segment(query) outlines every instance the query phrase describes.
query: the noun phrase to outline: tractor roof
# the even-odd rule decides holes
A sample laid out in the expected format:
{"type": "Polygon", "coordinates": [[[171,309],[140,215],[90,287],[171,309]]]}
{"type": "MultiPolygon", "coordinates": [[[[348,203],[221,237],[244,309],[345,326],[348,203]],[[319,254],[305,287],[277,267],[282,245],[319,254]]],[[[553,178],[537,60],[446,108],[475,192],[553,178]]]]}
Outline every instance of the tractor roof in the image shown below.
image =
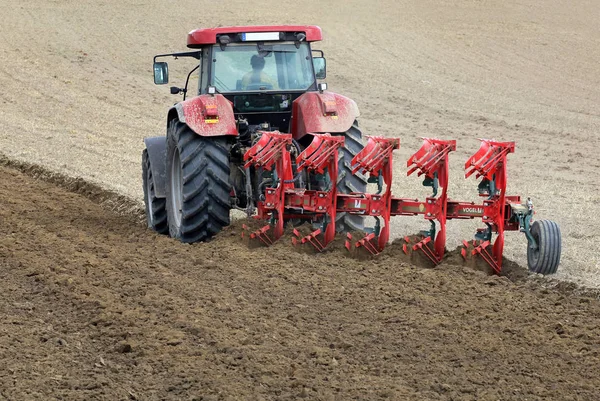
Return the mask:
{"type": "Polygon", "coordinates": [[[307,36],[303,39],[309,42],[322,40],[322,32],[320,27],[308,25],[292,26],[283,26],[244,26],[197,29],[190,32],[187,38],[187,46],[191,48],[195,48],[218,43],[218,37],[222,35],[230,35],[233,40],[235,36],[241,41],[256,41],[279,40],[289,36],[285,34],[303,33],[307,36]]]}

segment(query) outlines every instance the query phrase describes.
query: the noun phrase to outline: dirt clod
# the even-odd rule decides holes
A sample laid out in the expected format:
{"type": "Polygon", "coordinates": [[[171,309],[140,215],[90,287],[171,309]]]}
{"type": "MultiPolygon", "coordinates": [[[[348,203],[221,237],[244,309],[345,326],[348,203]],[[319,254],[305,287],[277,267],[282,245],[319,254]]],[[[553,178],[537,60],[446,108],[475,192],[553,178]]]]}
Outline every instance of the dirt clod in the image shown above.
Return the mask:
{"type": "Polygon", "coordinates": [[[122,353],[128,353],[132,352],[132,345],[128,343],[122,342],[123,343],[119,343],[116,348],[117,352],[122,353]]]}

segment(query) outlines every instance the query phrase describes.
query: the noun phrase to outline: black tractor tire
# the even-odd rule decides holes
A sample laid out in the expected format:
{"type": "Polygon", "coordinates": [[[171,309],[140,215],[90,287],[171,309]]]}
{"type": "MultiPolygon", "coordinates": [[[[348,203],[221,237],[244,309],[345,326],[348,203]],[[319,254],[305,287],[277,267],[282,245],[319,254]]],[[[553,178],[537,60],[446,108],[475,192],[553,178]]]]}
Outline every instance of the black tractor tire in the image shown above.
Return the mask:
{"type": "MultiPolygon", "coordinates": [[[[345,138],[345,146],[340,149],[338,156],[338,169],[337,190],[339,193],[346,194],[353,192],[366,192],[367,186],[367,177],[361,173],[352,174],[352,160],[364,147],[362,140],[362,133],[358,126],[358,122],[356,120],[347,132],[343,134],[345,138]]],[[[336,219],[336,232],[343,232],[363,231],[364,227],[364,217],[345,213],[338,213],[336,219]]]]}
{"type": "Polygon", "coordinates": [[[538,246],[536,250],[528,246],[527,253],[528,267],[531,272],[538,273],[545,275],[556,273],[560,262],[561,250],[561,234],[559,226],[554,221],[546,220],[541,220],[533,222],[530,231],[538,246]]]}
{"type": "Polygon", "coordinates": [[[166,207],[167,211],[170,236],[186,243],[191,243],[208,240],[230,224],[230,214],[231,204],[230,200],[231,186],[229,182],[230,168],[229,160],[230,146],[226,138],[222,137],[202,137],[195,133],[186,125],[175,120],[170,123],[167,135],[166,207]]]}
{"type": "Polygon", "coordinates": [[[148,227],[161,234],[168,234],[169,230],[167,221],[166,202],[165,198],[158,198],[155,193],[155,187],[150,162],[147,151],[145,148],[142,154],[142,173],[146,218],[148,227]]]}

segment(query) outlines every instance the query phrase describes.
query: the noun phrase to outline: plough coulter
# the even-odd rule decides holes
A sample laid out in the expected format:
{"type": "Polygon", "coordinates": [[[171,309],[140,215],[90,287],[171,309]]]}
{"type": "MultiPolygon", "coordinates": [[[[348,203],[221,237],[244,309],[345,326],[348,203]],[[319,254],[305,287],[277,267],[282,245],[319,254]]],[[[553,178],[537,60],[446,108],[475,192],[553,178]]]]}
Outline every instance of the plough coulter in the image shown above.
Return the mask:
{"type": "Polygon", "coordinates": [[[400,139],[370,136],[365,147],[351,161],[352,173],[368,175],[368,182],[377,185],[376,192],[339,193],[334,184],[338,177],[338,149],[344,145],[344,138],[327,134],[315,134],[311,144],[297,156],[295,173],[290,152],[292,145],[291,135],[277,132],[262,132],[260,140],[244,154],[245,168],[258,168],[273,172],[274,185],[265,189],[264,197],[257,202],[257,218],[268,223],[260,229],[242,234],[268,245],[274,243],[284,234],[284,222],[300,219],[309,221],[319,227],[304,237],[296,228],[292,240],[295,245],[306,244],[321,252],[332,242],[336,234],[335,223],[338,213],[375,217],[375,226],[366,230],[365,236],[355,241],[351,233],[346,233],[346,247],[350,252],[364,249],[368,254],[376,255],[382,252],[390,238],[390,217],[421,215],[431,223],[416,241],[405,236],[404,253],[420,252],[436,266],[444,259],[446,239],[446,225],[448,220],[481,218],[486,227],[478,230],[473,241],[464,241],[461,253],[464,258],[481,257],[497,274],[501,273],[505,231],[523,231],[528,241],[528,266],[531,271],[544,274],[556,273],[560,258],[560,231],[557,224],[543,219],[532,223],[533,205],[529,197],[524,204],[519,196],[506,196],[507,173],[506,169],[507,155],[515,150],[514,142],[500,142],[482,139],[480,149],[465,163],[465,177],[475,176],[479,181],[478,193],[484,199],[482,203],[453,201],[448,198],[449,154],[456,149],[456,141],[424,138],[422,147],[408,159],[408,175],[416,174],[423,177],[423,185],[432,188],[432,194],[423,200],[394,197],[391,192],[393,151],[400,148],[400,139]],[[329,184],[326,188],[310,189],[296,188],[294,184],[303,172],[329,184]]]}

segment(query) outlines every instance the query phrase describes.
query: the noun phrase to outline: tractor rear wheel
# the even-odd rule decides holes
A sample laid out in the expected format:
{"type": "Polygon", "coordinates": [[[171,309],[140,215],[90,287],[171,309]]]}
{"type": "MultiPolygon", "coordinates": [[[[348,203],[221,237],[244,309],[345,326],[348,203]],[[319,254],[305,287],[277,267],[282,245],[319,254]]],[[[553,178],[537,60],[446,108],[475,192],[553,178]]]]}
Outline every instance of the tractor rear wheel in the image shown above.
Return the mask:
{"type": "MultiPolygon", "coordinates": [[[[364,147],[362,140],[362,133],[358,126],[358,122],[354,121],[352,127],[344,133],[345,141],[345,146],[340,149],[338,157],[338,169],[337,190],[339,193],[346,194],[353,192],[366,192],[367,186],[367,177],[362,174],[352,174],[352,160],[364,147]]],[[[342,232],[363,231],[364,225],[364,217],[345,213],[338,213],[336,219],[336,232],[342,232]]]]}
{"type": "Polygon", "coordinates": [[[166,201],[164,198],[157,198],[155,191],[155,186],[147,150],[145,148],[142,154],[142,172],[145,208],[147,223],[148,227],[161,234],[168,234],[169,231],[167,222],[166,201]]]}
{"type": "Polygon", "coordinates": [[[167,135],[167,165],[166,206],[168,217],[169,232],[171,236],[178,239],[182,242],[189,243],[207,240],[219,232],[224,227],[230,224],[230,196],[231,186],[229,182],[230,167],[229,162],[229,155],[230,147],[226,139],[222,137],[201,137],[194,132],[186,125],[175,120],[170,123],[167,135]]]}
{"type": "Polygon", "coordinates": [[[537,244],[537,248],[533,249],[528,246],[527,253],[528,267],[531,272],[547,275],[556,273],[560,261],[561,251],[561,234],[559,226],[555,222],[548,220],[540,220],[534,222],[531,227],[531,233],[537,244]]]}

